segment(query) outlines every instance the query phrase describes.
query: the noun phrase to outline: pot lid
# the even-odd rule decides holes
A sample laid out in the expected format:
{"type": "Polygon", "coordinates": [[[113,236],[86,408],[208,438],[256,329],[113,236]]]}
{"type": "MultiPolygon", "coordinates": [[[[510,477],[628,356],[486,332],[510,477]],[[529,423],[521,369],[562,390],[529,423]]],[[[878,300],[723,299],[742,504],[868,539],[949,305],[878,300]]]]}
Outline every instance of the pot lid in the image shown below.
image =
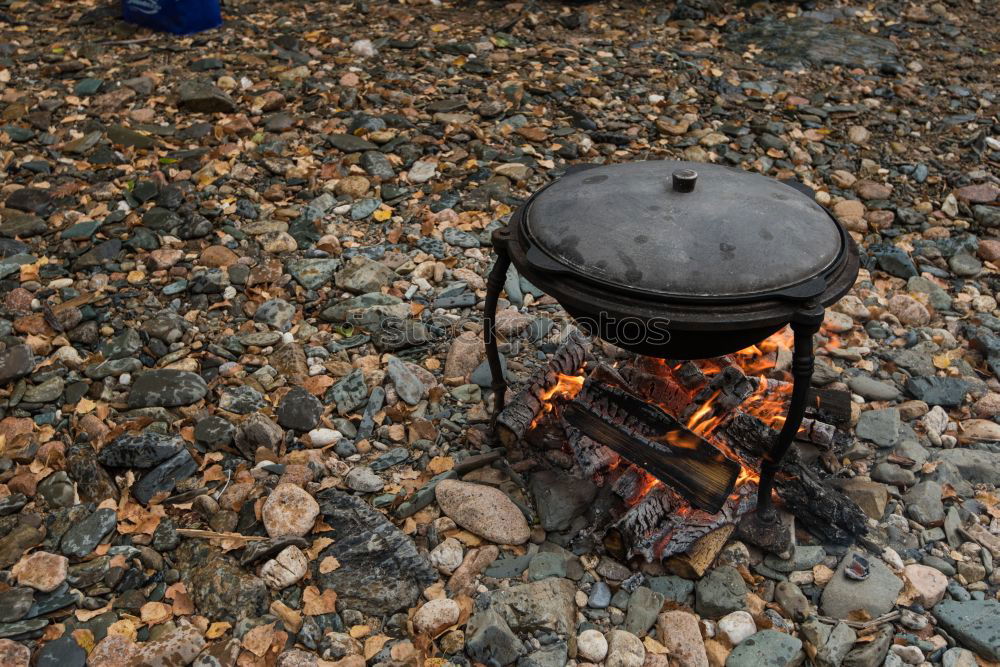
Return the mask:
{"type": "Polygon", "coordinates": [[[570,173],[539,192],[529,203],[522,220],[531,245],[542,251],[528,256],[542,270],[574,273],[587,280],[667,298],[741,298],[791,290],[823,274],[835,264],[845,245],[845,235],[834,219],[808,196],[785,183],[756,174],[717,165],[676,161],[646,161],[588,168],[570,173]]]}

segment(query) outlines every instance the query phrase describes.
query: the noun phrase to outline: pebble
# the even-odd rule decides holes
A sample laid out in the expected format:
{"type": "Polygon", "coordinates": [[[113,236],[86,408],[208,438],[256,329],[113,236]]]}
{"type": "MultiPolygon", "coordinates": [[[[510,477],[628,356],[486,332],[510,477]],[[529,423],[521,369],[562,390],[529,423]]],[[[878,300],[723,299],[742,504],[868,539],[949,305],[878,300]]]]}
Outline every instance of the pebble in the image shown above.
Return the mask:
{"type": "Polygon", "coordinates": [[[523,515],[514,503],[501,491],[492,487],[453,480],[445,480],[437,484],[435,491],[437,501],[444,513],[462,527],[497,544],[524,544],[530,536],[530,529],[523,515]]]}
{"type": "Polygon", "coordinates": [[[431,637],[435,637],[459,620],[460,610],[458,603],[451,599],[441,598],[427,602],[417,610],[413,617],[414,628],[417,632],[431,637]]]}
{"type": "Polygon", "coordinates": [[[297,486],[285,483],[277,486],[265,501],[261,509],[261,517],[268,534],[272,537],[291,536],[301,537],[307,534],[311,529],[319,513],[319,506],[309,493],[297,486]]]}
{"type": "Polygon", "coordinates": [[[577,637],[577,656],[589,662],[596,663],[602,662],[608,653],[608,641],[600,631],[593,629],[588,629],[580,633],[577,637]]]}
{"type": "Polygon", "coordinates": [[[58,588],[67,579],[69,560],[64,556],[43,551],[36,551],[20,561],[12,570],[19,586],[27,586],[43,593],[49,593],[58,588]]]}

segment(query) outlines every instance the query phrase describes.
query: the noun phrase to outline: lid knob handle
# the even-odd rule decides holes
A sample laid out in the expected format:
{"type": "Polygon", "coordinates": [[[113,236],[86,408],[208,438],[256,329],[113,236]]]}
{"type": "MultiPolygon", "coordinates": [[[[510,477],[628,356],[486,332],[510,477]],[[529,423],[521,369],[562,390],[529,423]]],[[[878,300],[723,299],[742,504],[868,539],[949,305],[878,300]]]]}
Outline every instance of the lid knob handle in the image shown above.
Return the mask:
{"type": "Polygon", "coordinates": [[[691,169],[680,169],[672,172],[672,187],[673,191],[683,193],[689,193],[694,191],[698,176],[697,172],[691,169]]]}

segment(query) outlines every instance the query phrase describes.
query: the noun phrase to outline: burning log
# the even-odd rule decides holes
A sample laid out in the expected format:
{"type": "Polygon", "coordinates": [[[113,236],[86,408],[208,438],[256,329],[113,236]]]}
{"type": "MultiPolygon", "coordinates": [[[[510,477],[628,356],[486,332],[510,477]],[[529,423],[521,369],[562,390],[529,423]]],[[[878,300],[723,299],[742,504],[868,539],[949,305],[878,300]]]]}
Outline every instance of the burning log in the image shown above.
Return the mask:
{"type": "MultiPolygon", "coordinates": [[[[530,378],[526,385],[497,417],[497,424],[501,441],[509,447],[522,439],[541,413],[560,385],[560,380],[566,377],[580,374],[590,353],[591,345],[590,340],[573,332],[555,353],[546,366],[538,369],[530,378]]],[[[582,377],[580,377],[577,386],[582,384],[582,377]]]]}
{"type": "Polygon", "coordinates": [[[727,458],[718,450],[691,432],[675,424],[675,429],[664,434],[663,440],[652,440],[618,426],[613,421],[591,410],[582,402],[573,401],[566,408],[565,419],[592,438],[598,440],[631,462],[640,466],[658,479],[680,490],[691,503],[709,512],[718,512],[731,492],[741,469],[739,464],[727,458]]]}

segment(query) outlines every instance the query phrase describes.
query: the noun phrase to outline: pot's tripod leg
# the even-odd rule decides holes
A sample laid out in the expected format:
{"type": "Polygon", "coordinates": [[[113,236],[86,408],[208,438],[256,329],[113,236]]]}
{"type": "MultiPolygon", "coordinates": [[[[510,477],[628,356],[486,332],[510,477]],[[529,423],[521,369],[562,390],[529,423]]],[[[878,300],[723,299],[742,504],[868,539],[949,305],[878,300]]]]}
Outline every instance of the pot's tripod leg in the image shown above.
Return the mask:
{"type": "Polygon", "coordinates": [[[496,333],[496,311],[500,292],[503,287],[511,261],[509,256],[502,246],[495,245],[497,255],[495,263],[488,277],[483,320],[483,331],[486,354],[491,372],[492,380],[491,384],[494,397],[494,412],[492,416],[494,431],[496,419],[504,407],[506,390],[507,386],[501,362],[496,333]]]}
{"type": "Polygon", "coordinates": [[[784,424],[772,448],[765,454],[761,467],[756,510],[743,519],[740,526],[740,532],[744,539],[760,547],[776,553],[785,553],[791,548],[791,533],[788,526],[781,521],[773,504],[772,494],[775,476],[801,425],[807,404],[809,388],[814,366],[813,336],[818,330],[823,320],[824,308],[810,301],[793,318],[791,326],[794,334],[794,349],[792,363],[793,387],[790,403],[784,424]]]}

